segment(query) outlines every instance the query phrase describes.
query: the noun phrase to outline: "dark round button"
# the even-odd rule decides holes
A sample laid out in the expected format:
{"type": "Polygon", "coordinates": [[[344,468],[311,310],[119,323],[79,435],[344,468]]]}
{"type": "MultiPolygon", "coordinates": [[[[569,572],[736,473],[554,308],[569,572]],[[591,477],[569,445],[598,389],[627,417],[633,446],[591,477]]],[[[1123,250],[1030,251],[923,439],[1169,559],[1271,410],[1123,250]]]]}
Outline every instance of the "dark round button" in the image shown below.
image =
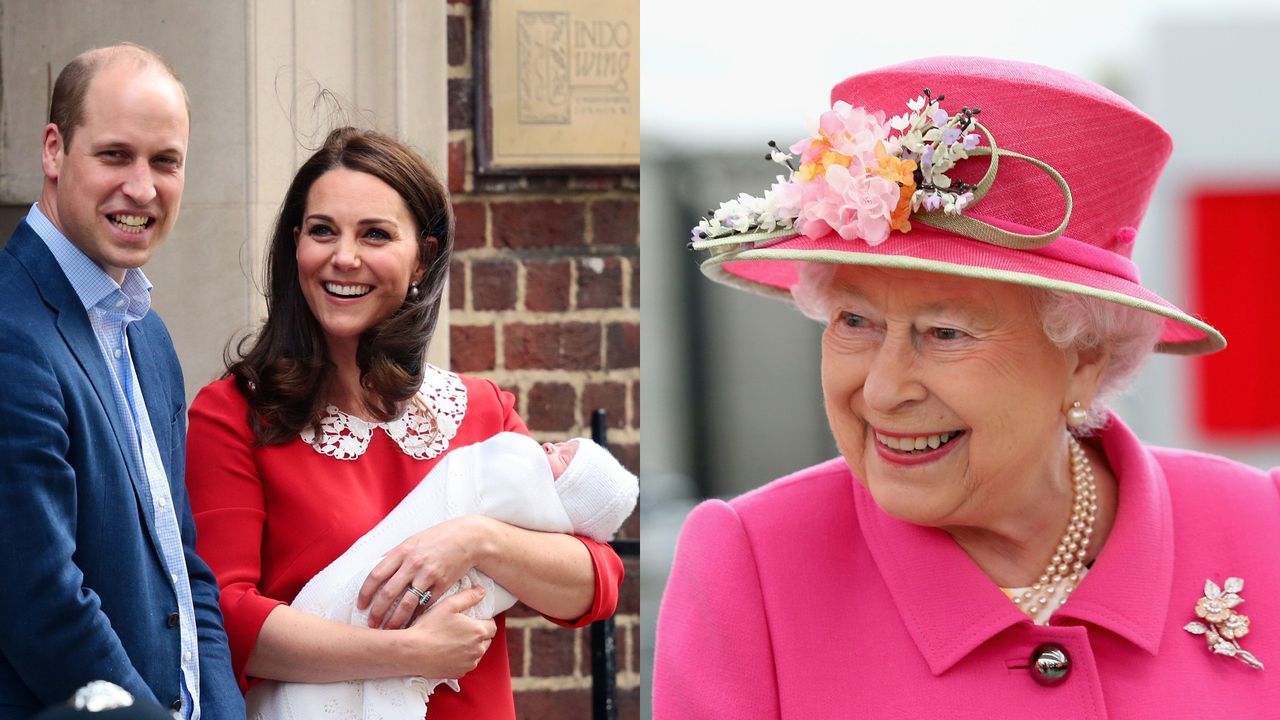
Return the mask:
{"type": "Polygon", "coordinates": [[[179,625],[179,614],[176,612],[172,612],[167,616],[166,620],[166,624],[168,628],[173,628],[179,625]]]}
{"type": "Polygon", "coordinates": [[[181,697],[173,701],[170,705],[171,710],[176,711],[180,711],[182,706],[182,702],[181,697]]]}
{"type": "Polygon", "coordinates": [[[1062,684],[1070,673],[1071,665],[1069,657],[1065,649],[1058,644],[1043,644],[1034,649],[1031,656],[1032,672],[1033,679],[1041,685],[1052,687],[1062,684]]]}

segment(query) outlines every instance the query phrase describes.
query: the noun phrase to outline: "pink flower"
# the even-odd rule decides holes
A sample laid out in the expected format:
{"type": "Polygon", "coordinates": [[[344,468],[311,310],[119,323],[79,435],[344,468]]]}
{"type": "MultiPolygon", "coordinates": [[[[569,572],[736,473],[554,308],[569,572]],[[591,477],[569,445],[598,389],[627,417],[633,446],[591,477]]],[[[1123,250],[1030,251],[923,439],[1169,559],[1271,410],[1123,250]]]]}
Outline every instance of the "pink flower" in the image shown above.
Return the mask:
{"type": "Polygon", "coordinates": [[[861,239],[874,246],[884,241],[889,236],[892,213],[898,202],[900,192],[898,184],[885,178],[868,175],[860,169],[852,173],[842,166],[830,166],[827,170],[825,179],[828,191],[806,206],[801,216],[802,223],[801,232],[814,237],[821,235],[828,228],[847,240],[861,239]]]}
{"type": "Polygon", "coordinates": [[[863,107],[853,107],[843,101],[837,101],[832,110],[823,114],[820,121],[820,129],[828,139],[833,149],[847,156],[861,160],[864,166],[875,161],[874,149],[877,143],[888,138],[890,128],[885,122],[885,112],[868,113],[863,107]]]}
{"type": "Polygon", "coordinates": [[[830,149],[830,146],[824,138],[820,136],[816,138],[806,138],[801,140],[790,146],[789,150],[799,158],[800,164],[804,164],[811,163],[821,158],[822,155],[830,149]]]}
{"type": "Polygon", "coordinates": [[[795,218],[800,216],[803,209],[807,202],[806,195],[813,194],[813,183],[799,183],[787,182],[779,178],[779,182],[774,184],[771,189],[772,197],[776,207],[779,217],[795,218]]]}

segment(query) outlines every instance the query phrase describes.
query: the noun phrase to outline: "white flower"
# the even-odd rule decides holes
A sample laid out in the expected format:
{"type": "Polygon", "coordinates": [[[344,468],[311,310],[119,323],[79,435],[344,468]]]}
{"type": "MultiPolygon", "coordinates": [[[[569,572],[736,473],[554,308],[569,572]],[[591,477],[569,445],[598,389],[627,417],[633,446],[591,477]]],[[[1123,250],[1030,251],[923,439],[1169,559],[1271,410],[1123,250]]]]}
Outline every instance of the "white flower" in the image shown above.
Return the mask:
{"type": "Polygon", "coordinates": [[[932,166],[932,171],[935,176],[946,173],[955,166],[955,161],[950,155],[940,149],[940,152],[934,154],[932,166]]]}
{"type": "Polygon", "coordinates": [[[803,203],[803,193],[797,185],[786,180],[781,176],[777,176],[777,181],[766,193],[766,197],[771,204],[777,217],[789,227],[800,214],[803,203]]]}

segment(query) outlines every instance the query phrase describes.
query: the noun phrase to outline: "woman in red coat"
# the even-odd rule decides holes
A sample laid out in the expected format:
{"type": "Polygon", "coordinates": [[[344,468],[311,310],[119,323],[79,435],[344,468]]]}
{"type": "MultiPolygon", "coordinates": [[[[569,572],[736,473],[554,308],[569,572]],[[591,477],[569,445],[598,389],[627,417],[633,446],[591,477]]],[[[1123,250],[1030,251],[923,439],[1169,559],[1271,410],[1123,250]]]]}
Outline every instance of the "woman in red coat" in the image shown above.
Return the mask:
{"type": "Polygon", "coordinates": [[[199,535],[198,550],[218,575],[233,661],[243,690],[260,678],[314,683],[416,675],[465,679],[460,693],[438,692],[431,698],[431,718],[514,718],[504,620],[475,620],[462,613],[482,597],[475,588],[430,606],[420,600],[439,595],[473,566],[492,577],[528,605],[561,625],[576,627],[610,615],[616,606],[622,564],[608,546],[572,536],[528,531],[479,516],[465,516],[433,527],[407,539],[374,568],[361,589],[359,603],[370,608],[370,628],[352,627],[304,614],[288,605],[305,583],[381,520],[448,451],[508,430],[527,431],[513,409],[514,398],[490,382],[462,377],[424,362],[449,265],[453,219],[445,189],[417,154],[385,135],[346,128],[333,131],[322,148],[300,168],[287,194],[268,249],[268,319],[225,377],[203,389],[191,406],[187,474],[199,535]]]}

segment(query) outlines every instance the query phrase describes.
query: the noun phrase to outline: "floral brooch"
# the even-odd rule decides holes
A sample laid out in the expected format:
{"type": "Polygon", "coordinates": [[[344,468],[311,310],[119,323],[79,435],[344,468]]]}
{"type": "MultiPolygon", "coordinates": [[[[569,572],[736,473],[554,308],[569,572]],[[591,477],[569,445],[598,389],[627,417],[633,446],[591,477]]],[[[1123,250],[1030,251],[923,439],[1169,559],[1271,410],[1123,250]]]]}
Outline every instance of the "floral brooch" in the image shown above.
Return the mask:
{"type": "Polygon", "coordinates": [[[1195,635],[1203,635],[1211,652],[1235,658],[1255,669],[1263,669],[1263,663],[1240,646],[1239,640],[1249,632],[1250,619],[1245,615],[1235,612],[1234,608],[1245,601],[1239,594],[1244,588],[1243,578],[1229,577],[1221,588],[1211,580],[1206,580],[1204,596],[1197,601],[1195,611],[1197,616],[1207,621],[1209,625],[1195,620],[1184,626],[1185,630],[1195,635]]]}

